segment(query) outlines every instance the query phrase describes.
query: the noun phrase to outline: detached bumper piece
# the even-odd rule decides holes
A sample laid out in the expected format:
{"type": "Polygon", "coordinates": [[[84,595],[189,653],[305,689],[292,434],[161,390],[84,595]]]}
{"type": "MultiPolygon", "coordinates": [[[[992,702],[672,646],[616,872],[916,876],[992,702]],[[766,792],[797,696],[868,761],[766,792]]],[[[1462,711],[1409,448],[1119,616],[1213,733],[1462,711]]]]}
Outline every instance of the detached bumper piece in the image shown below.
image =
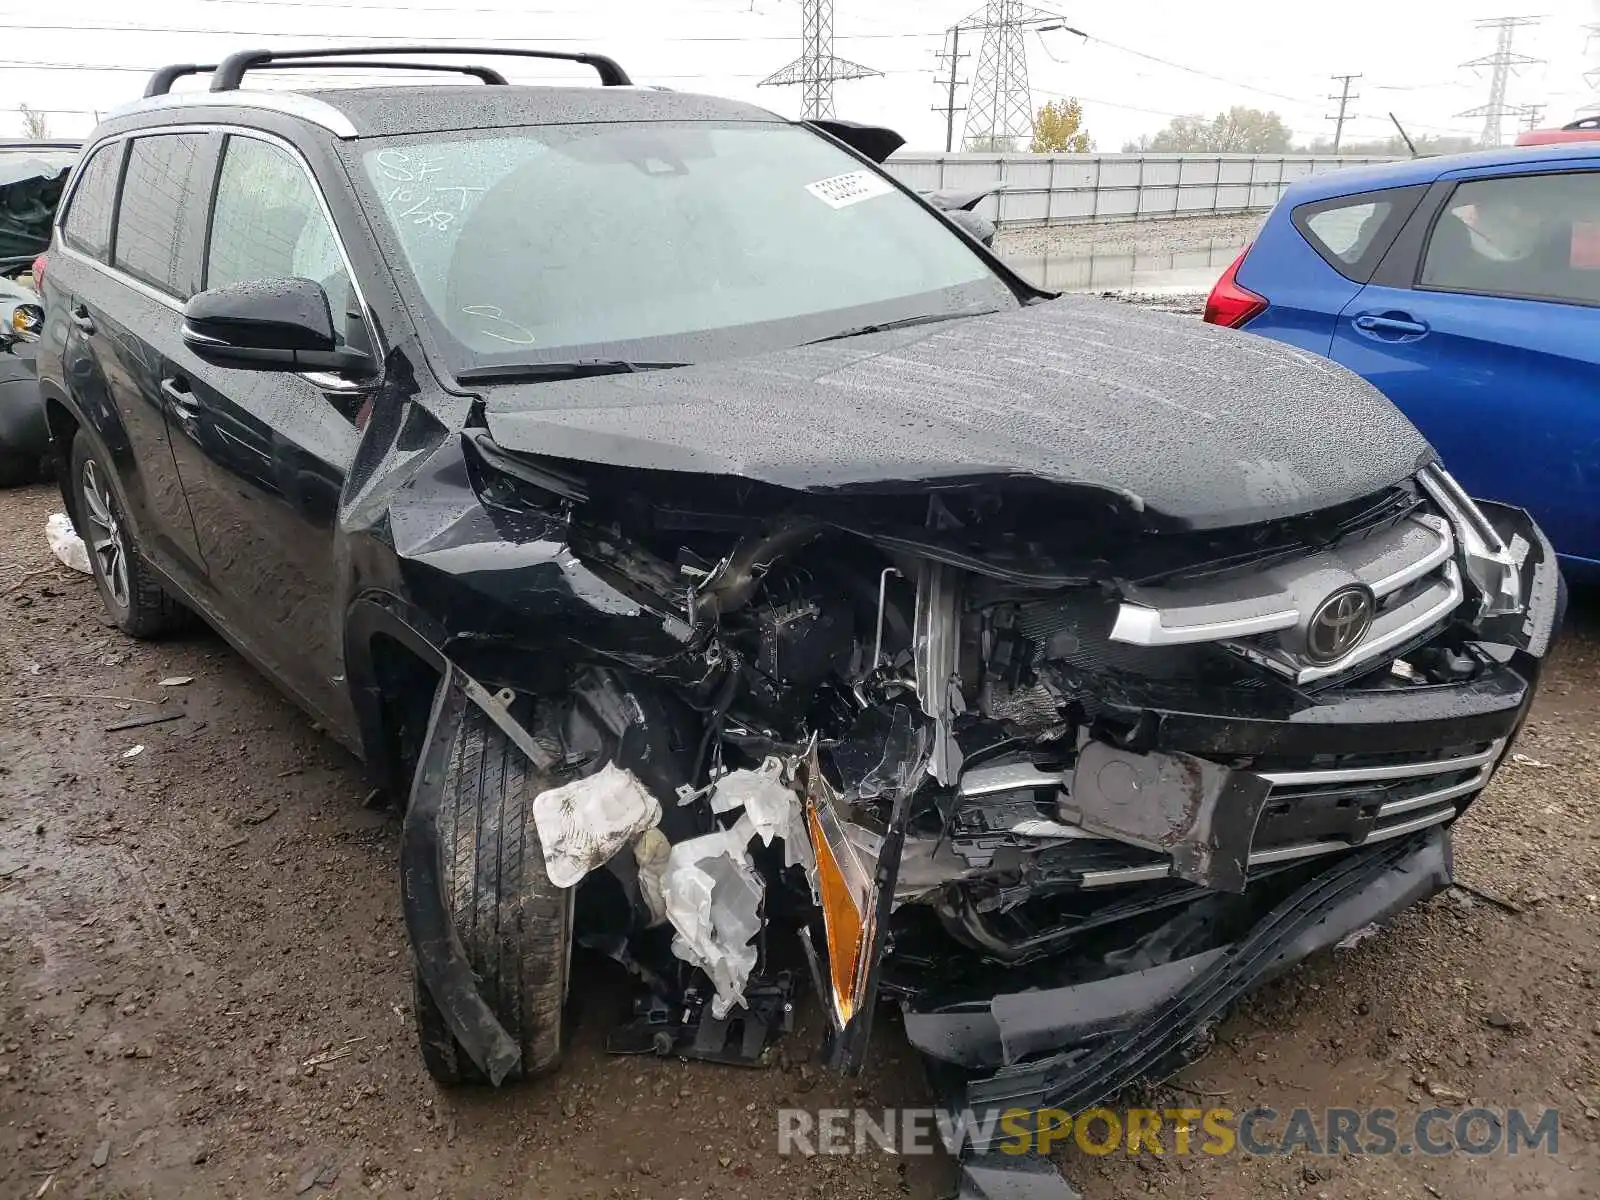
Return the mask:
{"type": "Polygon", "coordinates": [[[962,1068],[945,1070],[946,1102],[955,1112],[971,1112],[968,1172],[961,1197],[1072,1196],[1071,1190],[1041,1191],[1046,1177],[1027,1159],[994,1152],[1000,1123],[986,1118],[1010,1113],[1010,1138],[1019,1125],[1036,1131],[1040,1112],[1079,1114],[1143,1080],[1165,1077],[1197,1056],[1210,1029],[1238,999],[1307,956],[1448,887],[1452,881],[1449,830],[1438,828],[1345,855],[1313,876],[1268,911],[1240,939],[1228,945],[1088,983],[994,996],[983,1011],[964,1005],[937,1012],[906,1012],[906,1030],[913,1045],[932,1058],[962,1068]],[[1005,1190],[1015,1167],[1015,1191],[1005,1190]]]}

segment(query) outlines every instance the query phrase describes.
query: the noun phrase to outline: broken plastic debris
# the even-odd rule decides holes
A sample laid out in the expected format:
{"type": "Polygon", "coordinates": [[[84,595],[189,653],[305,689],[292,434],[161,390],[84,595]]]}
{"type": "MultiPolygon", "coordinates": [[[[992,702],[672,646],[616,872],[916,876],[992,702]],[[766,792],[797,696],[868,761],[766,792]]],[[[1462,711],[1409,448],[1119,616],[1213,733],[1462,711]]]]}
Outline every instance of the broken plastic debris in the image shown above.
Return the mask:
{"type": "Polygon", "coordinates": [[[1352,931],[1336,943],[1336,948],[1342,950],[1351,949],[1369,938],[1377,936],[1381,931],[1380,927],[1373,923],[1369,923],[1352,931]]]}
{"type": "Polygon", "coordinates": [[[1540,761],[1520,752],[1514,752],[1511,756],[1512,761],[1518,765],[1539,769],[1546,769],[1554,765],[1540,761]]]}
{"type": "Polygon", "coordinates": [[[641,894],[650,913],[650,926],[656,926],[667,920],[666,906],[661,889],[661,879],[671,852],[671,845],[666,836],[659,828],[653,827],[644,831],[634,842],[633,851],[638,869],[637,875],[641,894]]]}
{"type": "Polygon", "coordinates": [[[193,682],[193,677],[187,676],[173,676],[159,680],[157,686],[162,687],[176,687],[188,685],[193,682]]]}
{"type": "Polygon", "coordinates": [[[588,872],[605,863],[661,818],[660,804],[632,772],[609,763],[600,772],[566,785],[540,793],[532,802],[533,819],[539,835],[549,877],[558,887],[567,888],[579,882],[588,872]]]}
{"type": "Polygon", "coordinates": [[[57,559],[70,568],[83,573],[91,573],[87,547],[75,530],[71,520],[65,513],[54,513],[47,519],[46,534],[49,547],[57,559]]]}
{"type": "Polygon", "coordinates": [[[800,796],[784,781],[785,764],[779,757],[769,756],[757,770],[735,770],[717,781],[709,799],[713,812],[721,814],[743,807],[744,813],[732,832],[747,834],[741,845],[748,845],[748,835],[759,836],[763,845],[770,846],[775,838],[783,838],[786,867],[803,866],[809,871],[815,859],[805,830],[800,796]]]}
{"type": "Polygon", "coordinates": [[[135,744],[124,751],[120,757],[125,760],[135,758],[144,752],[145,746],[141,744],[135,744]]]}
{"type": "Polygon", "coordinates": [[[742,846],[728,830],[674,844],[659,881],[667,917],[677,933],[671,944],[674,955],[705,970],[717,990],[711,1006],[714,1017],[725,1018],[735,1005],[745,1007],[744,988],[758,958],[757,948],[749,943],[761,927],[760,909],[765,889],[742,846]]]}

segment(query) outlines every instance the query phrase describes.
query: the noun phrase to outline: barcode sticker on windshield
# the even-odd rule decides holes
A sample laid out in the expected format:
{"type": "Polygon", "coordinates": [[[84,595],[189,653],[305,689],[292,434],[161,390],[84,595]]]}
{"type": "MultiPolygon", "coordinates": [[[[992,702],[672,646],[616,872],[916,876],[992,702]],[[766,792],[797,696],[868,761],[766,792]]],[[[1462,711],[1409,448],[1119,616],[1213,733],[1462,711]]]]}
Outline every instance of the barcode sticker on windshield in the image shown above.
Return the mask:
{"type": "Polygon", "coordinates": [[[861,170],[820,180],[806,185],[806,189],[831,207],[838,209],[875,197],[888,194],[894,190],[893,185],[883,178],[867,170],[861,170]]]}

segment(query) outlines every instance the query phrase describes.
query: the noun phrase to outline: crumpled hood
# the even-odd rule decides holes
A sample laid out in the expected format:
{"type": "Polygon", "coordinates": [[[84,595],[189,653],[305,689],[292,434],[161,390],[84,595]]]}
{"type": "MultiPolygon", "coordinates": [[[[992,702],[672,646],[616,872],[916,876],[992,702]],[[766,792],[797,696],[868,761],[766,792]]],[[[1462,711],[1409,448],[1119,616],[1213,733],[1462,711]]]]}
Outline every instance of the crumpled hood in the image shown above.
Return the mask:
{"type": "Polygon", "coordinates": [[[990,477],[1025,477],[1107,489],[1153,515],[1196,529],[1235,525],[1309,512],[1373,493],[1406,477],[1434,455],[1422,436],[1374,387],[1331,361],[1280,343],[1179,317],[1085,297],[1065,297],[1005,313],[870,335],[700,366],[561,382],[488,387],[483,391],[489,432],[508,451],[628,467],[734,476],[806,491],[990,477]]]}
{"type": "Polygon", "coordinates": [[[52,221],[75,155],[61,150],[42,150],[38,154],[16,153],[0,154],[0,261],[30,259],[48,248],[52,221]]]}

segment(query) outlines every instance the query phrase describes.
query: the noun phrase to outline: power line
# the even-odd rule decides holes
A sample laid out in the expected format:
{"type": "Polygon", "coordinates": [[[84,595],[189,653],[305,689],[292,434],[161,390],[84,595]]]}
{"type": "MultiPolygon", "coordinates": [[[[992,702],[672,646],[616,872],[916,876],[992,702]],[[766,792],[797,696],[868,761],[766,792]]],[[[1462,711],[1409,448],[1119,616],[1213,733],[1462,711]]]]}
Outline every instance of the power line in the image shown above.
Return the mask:
{"type": "MultiPolygon", "coordinates": [[[[141,66],[128,64],[102,64],[38,60],[0,59],[0,66],[31,70],[66,70],[150,74],[166,64],[141,66]]],[[[758,79],[765,77],[759,72],[700,72],[683,74],[649,73],[651,79],[689,80],[758,79]]],[[[406,77],[401,71],[380,76],[370,73],[317,72],[316,79],[339,78],[381,79],[387,82],[406,77]]],[[[900,76],[925,75],[925,68],[889,69],[878,74],[900,76]]],[[[561,79],[565,77],[516,74],[511,71],[504,71],[511,79],[561,79]]],[[[297,78],[306,79],[304,72],[297,72],[297,78]]],[[[416,74],[415,79],[433,78],[416,74]]],[[[257,70],[271,71],[269,67],[257,70]]]]}
{"type": "MultiPolygon", "coordinates": [[[[222,4],[254,8],[263,7],[320,10],[340,10],[347,9],[383,12],[390,15],[399,12],[438,13],[450,14],[477,13],[522,17],[533,16],[589,16],[593,11],[587,8],[565,9],[532,9],[515,6],[509,7],[457,6],[327,2],[323,0],[190,0],[195,3],[222,4]]],[[[701,9],[698,11],[725,14],[726,10],[701,9]]]]}
{"type": "Polygon", "coordinates": [[[1259,87],[1239,80],[1217,74],[1157,56],[1089,34],[1089,40],[1130,55],[1174,69],[1264,95],[1313,108],[1318,102],[1259,87]]]}
{"type": "Polygon", "coordinates": [[[1455,114],[1459,117],[1481,116],[1485,119],[1479,142],[1486,148],[1498,147],[1503,141],[1502,121],[1505,116],[1519,116],[1520,108],[1506,104],[1508,78],[1521,66],[1538,64],[1546,61],[1512,51],[1514,35],[1517,29],[1538,24],[1543,18],[1528,16],[1508,16],[1475,22],[1475,28],[1496,30],[1496,48],[1493,53],[1462,64],[1463,68],[1487,68],[1491,69],[1489,98],[1486,104],[1455,114]]]}
{"type": "MultiPolygon", "coordinates": [[[[302,38],[323,40],[373,42],[371,35],[346,33],[251,30],[214,27],[195,27],[106,24],[42,24],[34,20],[23,20],[18,22],[0,21],[0,27],[41,31],[147,33],[232,36],[258,38],[302,38]]],[[[760,41],[789,42],[803,39],[796,35],[671,35],[649,39],[653,42],[684,43],[740,43],[760,41]]],[[[604,37],[551,36],[531,37],[512,37],[497,35],[493,39],[500,42],[535,44],[595,44],[609,40],[604,37]]],[[[834,35],[836,40],[898,39],[927,39],[944,35],[944,31],[919,33],[908,32],[848,34],[834,35]]],[[[426,41],[446,44],[456,42],[480,43],[485,35],[444,35],[429,33],[426,41]]],[[[0,16],[21,16],[25,14],[0,13],[0,16]]],[[[495,10],[461,10],[466,11],[499,11],[495,10]]]]}
{"type": "Polygon", "coordinates": [[[775,86],[800,85],[803,90],[801,119],[828,119],[834,117],[833,83],[838,80],[849,80],[882,75],[882,72],[852,61],[839,58],[833,54],[833,0],[802,0],[802,51],[798,59],[764,79],[759,86],[775,86]]]}
{"type": "Polygon", "coordinates": [[[1331,75],[1332,80],[1342,81],[1342,90],[1338,96],[1329,96],[1328,99],[1336,99],[1340,105],[1337,115],[1326,118],[1336,122],[1332,149],[1334,154],[1338,154],[1341,147],[1344,128],[1346,122],[1349,103],[1353,100],[1359,98],[1359,94],[1352,95],[1350,88],[1352,81],[1363,77],[1359,74],[1331,75]]]}

